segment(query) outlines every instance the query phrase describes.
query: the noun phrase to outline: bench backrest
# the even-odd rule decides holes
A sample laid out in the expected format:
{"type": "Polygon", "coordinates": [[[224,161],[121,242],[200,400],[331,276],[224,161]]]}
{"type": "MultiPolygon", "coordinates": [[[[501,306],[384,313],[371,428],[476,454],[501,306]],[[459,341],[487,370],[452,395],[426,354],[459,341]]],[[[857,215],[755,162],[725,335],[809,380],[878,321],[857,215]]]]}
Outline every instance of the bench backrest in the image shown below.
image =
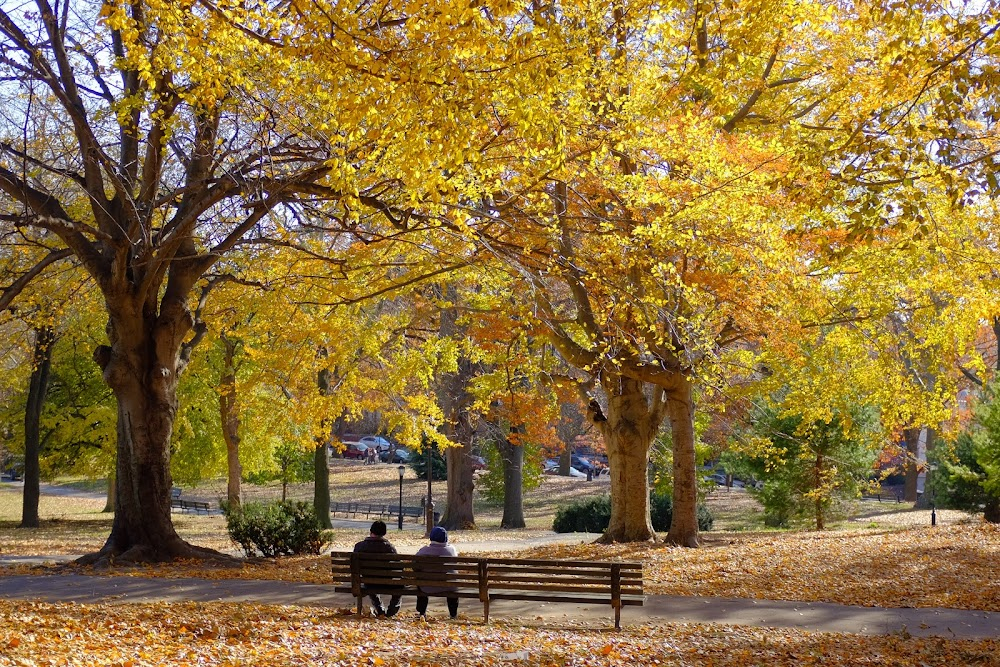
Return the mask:
{"type": "Polygon", "coordinates": [[[519,591],[537,591],[540,595],[549,592],[566,592],[584,594],[606,595],[616,598],[621,596],[642,595],[642,564],[633,562],[616,562],[488,558],[488,587],[490,591],[514,590],[519,591]]]}
{"type": "Polygon", "coordinates": [[[365,589],[380,592],[418,587],[429,587],[434,589],[453,588],[480,590],[481,573],[485,559],[459,556],[452,557],[333,552],[330,556],[334,583],[350,584],[354,595],[359,596],[365,589]]]}

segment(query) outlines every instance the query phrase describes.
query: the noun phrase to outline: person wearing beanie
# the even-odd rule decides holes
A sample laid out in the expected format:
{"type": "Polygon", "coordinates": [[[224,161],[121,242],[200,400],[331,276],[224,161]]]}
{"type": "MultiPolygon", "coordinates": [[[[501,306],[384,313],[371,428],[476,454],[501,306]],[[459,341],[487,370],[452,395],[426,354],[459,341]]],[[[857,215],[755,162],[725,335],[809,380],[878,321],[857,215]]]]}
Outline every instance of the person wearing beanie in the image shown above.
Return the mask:
{"type": "MultiPolygon", "coordinates": [[[[398,550],[386,539],[387,527],[382,520],[376,520],[371,526],[369,536],[355,545],[354,552],[361,553],[384,554],[396,554],[398,550]]],[[[377,591],[369,588],[369,597],[373,613],[379,617],[393,617],[400,609],[402,596],[396,595],[391,596],[388,609],[383,608],[381,599],[377,591]]]]}
{"type": "MultiPolygon", "coordinates": [[[[416,552],[416,556],[434,556],[445,557],[458,555],[457,549],[448,543],[448,533],[443,527],[434,526],[429,533],[430,544],[422,547],[416,552]]],[[[416,610],[421,618],[425,618],[429,599],[427,595],[417,595],[416,610]]],[[[450,618],[455,619],[458,613],[459,597],[446,597],[450,618]]],[[[422,586],[421,591],[428,593],[439,593],[451,591],[455,587],[441,586],[422,586]]],[[[426,566],[422,569],[426,572],[453,574],[454,570],[443,567],[426,566]]]]}

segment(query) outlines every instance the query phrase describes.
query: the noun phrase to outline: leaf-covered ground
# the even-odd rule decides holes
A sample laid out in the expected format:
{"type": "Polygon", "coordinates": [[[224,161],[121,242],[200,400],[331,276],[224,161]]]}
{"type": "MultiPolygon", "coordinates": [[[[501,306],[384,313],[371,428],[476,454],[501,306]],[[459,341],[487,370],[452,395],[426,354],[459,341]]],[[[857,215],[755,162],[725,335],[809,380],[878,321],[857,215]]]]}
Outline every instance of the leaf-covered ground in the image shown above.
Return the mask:
{"type": "Polygon", "coordinates": [[[109,605],[50,604],[0,601],[0,665],[43,667],[61,665],[113,665],[118,667],[211,665],[442,666],[564,666],[701,665],[726,666],[767,665],[775,667],[821,664],[826,666],[893,665],[957,666],[996,665],[1000,642],[912,638],[904,634],[878,637],[714,625],[676,624],[641,625],[616,632],[581,624],[535,627],[530,623],[485,625],[474,619],[417,621],[413,616],[388,620],[356,617],[343,610],[217,603],[109,605]]]}
{"type": "MultiPolygon", "coordinates": [[[[824,533],[789,533],[707,537],[704,549],[671,548],[660,545],[596,545],[548,546],[505,553],[518,556],[605,560],[614,558],[643,561],[646,590],[650,594],[694,595],[829,602],[880,607],[940,607],[1000,611],[1000,577],[996,576],[1000,555],[1000,526],[977,523],[888,531],[844,531],[824,533]]],[[[144,576],[269,579],[318,583],[328,583],[328,564],[324,555],[247,561],[228,566],[213,566],[193,562],[92,572],[144,576]]],[[[61,568],[36,568],[20,566],[6,571],[41,574],[55,572],[61,568]]],[[[335,547],[348,550],[357,536],[345,532],[335,547]]],[[[406,539],[421,543],[419,536],[411,535],[406,539]]]]}

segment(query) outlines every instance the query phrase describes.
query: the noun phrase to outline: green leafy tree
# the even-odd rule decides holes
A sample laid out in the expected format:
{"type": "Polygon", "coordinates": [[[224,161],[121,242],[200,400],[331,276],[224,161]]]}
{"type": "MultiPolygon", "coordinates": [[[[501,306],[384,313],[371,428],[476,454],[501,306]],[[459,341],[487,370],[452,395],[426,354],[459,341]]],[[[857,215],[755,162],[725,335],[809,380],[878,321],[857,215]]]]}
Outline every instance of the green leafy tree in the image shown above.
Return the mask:
{"type": "MultiPolygon", "coordinates": [[[[505,466],[501,449],[494,440],[483,440],[481,444],[481,450],[486,461],[487,468],[479,477],[477,481],[477,487],[482,495],[491,503],[500,504],[504,502],[506,494],[505,466]]],[[[520,446],[524,449],[521,461],[521,479],[523,491],[530,491],[539,487],[542,481],[543,471],[541,463],[542,457],[542,450],[537,444],[526,442],[520,446]]]]}
{"type": "Polygon", "coordinates": [[[929,454],[932,471],[928,481],[928,493],[935,504],[945,507],[983,513],[986,520],[992,523],[1000,523],[1000,402],[996,394],[996,385],[991,385],[986,391],[984,398],[974,409],[974,421],[970,428],[959,435],[953,444],[941,442],[929,454]]]}
{"type": "Polygon", "coordinates": [[[759,408],[753,419],[750,436],[726,458],[734,473],[765,481],[762,488],[748,489],[765,507],[765,523],[775,526],[787,526],[794,519],[810,518],[817,530],[824,530],[828,518],[843,502],[859,496],[868,479],[877,455],[878,434],[877,421],[872,409],[857,407],[848,414],[836,414],[828,421],[806,421],[800,414],[786,414],[771,406],[759,408]]]}

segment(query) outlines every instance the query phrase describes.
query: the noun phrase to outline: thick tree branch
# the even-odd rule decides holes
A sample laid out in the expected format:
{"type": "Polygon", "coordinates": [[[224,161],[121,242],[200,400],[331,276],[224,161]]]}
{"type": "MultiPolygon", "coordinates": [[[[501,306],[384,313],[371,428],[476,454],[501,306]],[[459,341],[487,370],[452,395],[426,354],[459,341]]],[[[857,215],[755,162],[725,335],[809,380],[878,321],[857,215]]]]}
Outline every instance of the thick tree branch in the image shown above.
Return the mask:
{"type": "Polygon", "coordinates": [[[44,271],[47,267],[56,262],[71,256],[73,254],[71,250],[66,249],[52,251],[30,269],[19,277],[6,287],[0,289],[0,311],[4,310],[10,306],[11,304],[30,282],[44,271]]]}

